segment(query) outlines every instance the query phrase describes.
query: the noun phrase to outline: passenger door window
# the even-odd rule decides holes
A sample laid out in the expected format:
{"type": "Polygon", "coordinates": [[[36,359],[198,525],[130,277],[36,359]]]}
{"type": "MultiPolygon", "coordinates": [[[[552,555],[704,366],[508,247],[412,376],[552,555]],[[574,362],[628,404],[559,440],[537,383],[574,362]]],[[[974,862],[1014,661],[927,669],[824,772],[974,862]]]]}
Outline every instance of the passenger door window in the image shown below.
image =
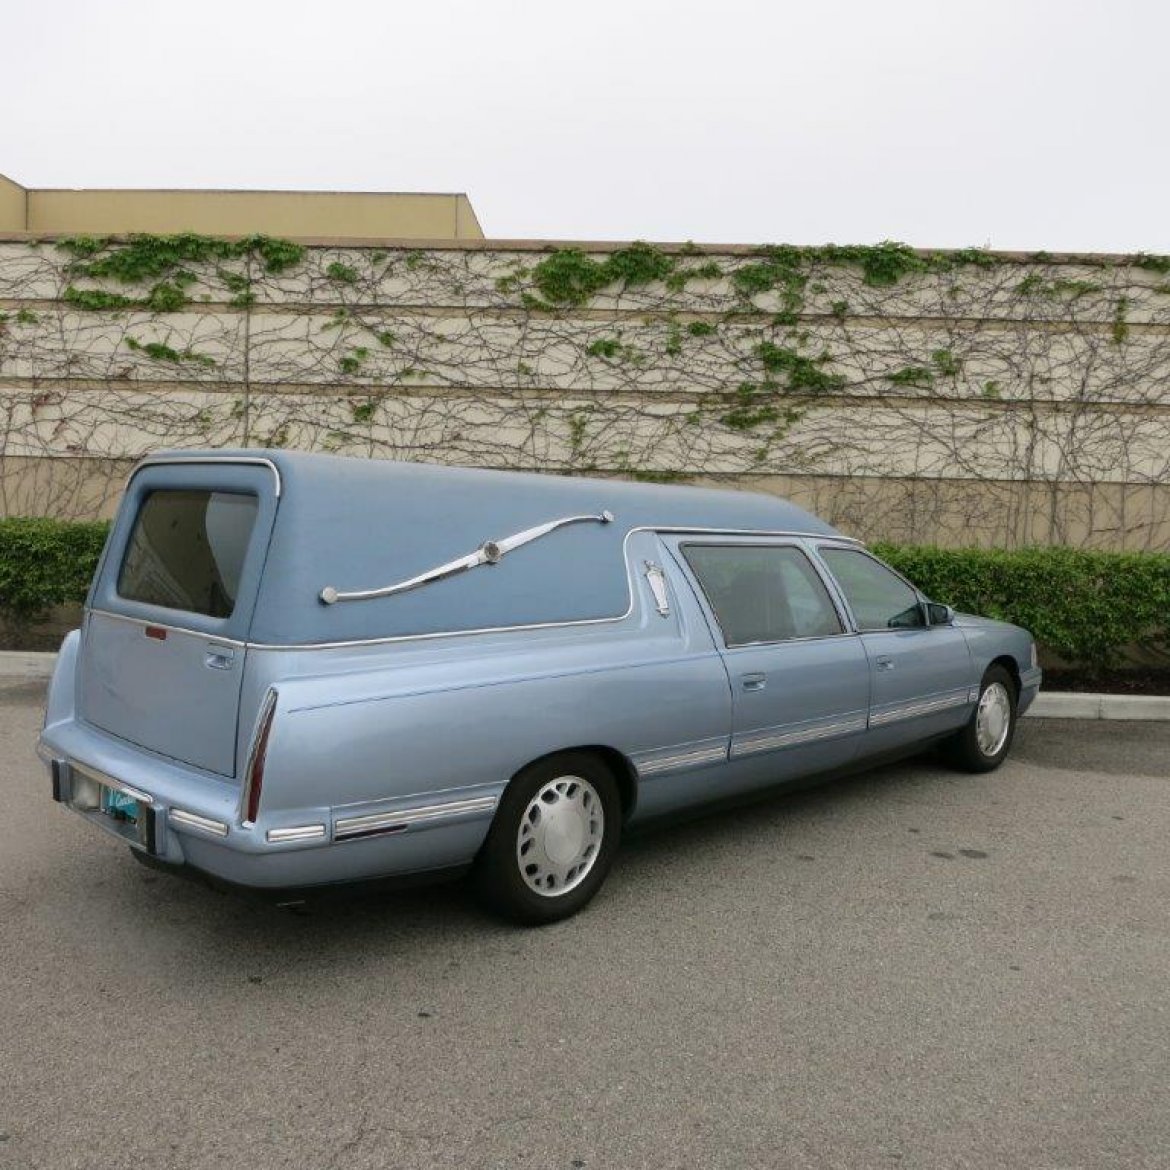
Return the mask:
{"type": "Polygon", "coordinates": [[[894,572],[866,554],[852,549],[821,547],[819,551],[841,588],[852,610],[859,629],[865,631],[917,628],[926,624],[917,593],[894,572]]]}
{"type": "Polygon", "coordinates": [[[842,633],[842,626],[830,596],[812,564],[800,549],[790,546],[688,544],[681,548],[715,615],[728,647],[828,636],[842,633]]]}

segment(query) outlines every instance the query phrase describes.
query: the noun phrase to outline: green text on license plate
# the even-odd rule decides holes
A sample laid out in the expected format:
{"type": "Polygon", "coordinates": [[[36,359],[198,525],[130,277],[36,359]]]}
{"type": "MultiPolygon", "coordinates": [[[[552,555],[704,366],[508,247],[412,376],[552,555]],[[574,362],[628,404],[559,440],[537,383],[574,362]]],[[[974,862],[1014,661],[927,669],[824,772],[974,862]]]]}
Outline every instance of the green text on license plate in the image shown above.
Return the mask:
{"type": "Polygon", "coordinates": [[[104,812],[117,818],[136,822],[138,815],[138,801],[125,793],[112,789],[102,788],[101,808],[104,812]]]}

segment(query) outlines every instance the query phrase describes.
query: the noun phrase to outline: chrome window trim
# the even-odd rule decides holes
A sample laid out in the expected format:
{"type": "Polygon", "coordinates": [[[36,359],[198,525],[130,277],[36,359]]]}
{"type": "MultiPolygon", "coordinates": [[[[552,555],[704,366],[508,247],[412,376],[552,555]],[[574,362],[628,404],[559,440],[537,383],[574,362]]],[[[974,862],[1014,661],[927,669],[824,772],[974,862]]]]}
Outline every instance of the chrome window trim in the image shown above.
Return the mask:
{"type": "Polygon", "coordinates": [[[272,472],[275,482],[275,497],[278,501],[282,493],[282,479],[276,464],[266,457],[226,456],[203,456],[195,458],[185,458],[180,455],[173,456],[149,456],[139,461],[128,474],[124,489],[128,490],[130,484],[139,471],[151,466],[202,465],[235,464],[265,466],[272,472]]]}
{"type": "MultiPolygon", "coordinates": [[[[928,629],[932,628],[928,623],[918,626],[894,627],[860,627],[844,589],[837,579],[828,563],[822,561],[826,572],[839,593],[843,603],[848,607],[850,622],[858,634],[899,632],[928,629]]],[[[927,599],[920,589],[910,580],[876,556],[861,542],[856,542],[856,547],[836,548],[836,551],[851,551],[860,553],[902,581],[914,594],[920,605],[925,604],[927,599]]],[[[821,540],[816,542],[815,549],[820,560],[820,548],[828,542],[821,540]]]]}
{"type": "Polygon", "coordinates": [[[837,541],[846,546],[862,546],[863,542],[855,538],[802,531],[705,528],[682,526],[667,526],[641,525],[630,529],[623,540],[623,557],[627,570],[628,605],[625,611],[616,616],[465,629],[418,634],[413,634],[319,642],[273,643],[247,641],[246,649],[269,651],[299,651],[337,649],[490,634],[621,623],[633,614],[635,599],[628,548],[630,538],[639,533],[760,537],[765,538],[793,538],[804,540],[837,541]]]}
{"type": "Polygon", "coordinates": [[[499,797],[492,795],[464,799],[406,809],[339,818],[334,819],[333,837],[336,842],[355,839],[379,832],[393,832],[408,829],[413,825],[471,813],[494,811],[499,797]]]}
{"type": "Polygon", "coordinates": [[[208,632],[125,614],[120,614],[100,607],[86,607],[83,613],[96,615],[145,627],[152,627],[166,630],[169,633],[177,633],[205,639],[210,643],[245,650],[248,644],[244,641],[208,632]]]}
{"type": "Polygon", "coordinates": [[[705,607],[710,613],[719,632],[723,650],[728,653],[745,649],[776,646],[832,639],[853,635],[856,631],[851,616],[843,610],[835,591],[826,580],[818,562],[803,545],[794,540],[771,544],[741,543],[726,545],[720,545],[712,541],[706,540],[699,542],[699,547],[762,548],[795,548],[802,554],[823,588],[841,628],[837,633],[799,636],[788,638],[735,643],[729,644],[717,613],[706,592],[701,580],[685,555],[683,542],[679,542],[678,547],[686,564],[686,569],[694,579],[705,607]]]}
{"type": "Polygon", "coordinates": [[[836,640],[846,637],[858,637],[860,632],[852,629],[847,629],[837,634],[801,636],[773,641],[762,641],[738,643],[732,646],[724,645],[723,650],[729,655],[742,650],[750,650],[755,648],[832,640],[836,640]]]}

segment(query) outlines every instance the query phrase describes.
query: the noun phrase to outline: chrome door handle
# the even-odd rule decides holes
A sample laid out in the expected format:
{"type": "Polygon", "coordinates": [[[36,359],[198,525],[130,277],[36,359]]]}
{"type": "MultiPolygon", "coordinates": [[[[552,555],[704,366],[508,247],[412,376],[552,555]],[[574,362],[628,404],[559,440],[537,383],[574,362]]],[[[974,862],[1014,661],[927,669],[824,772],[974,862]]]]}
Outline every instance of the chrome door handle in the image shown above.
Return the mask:
{"type": "Polygon", "coordinates": [[[210,668],[221,670],[230,670],[234,666],[235,651],[229,647],[206,646],[205,665],[210,668]]]}
{"type": "Polygon", "coordinates": [[[891,656],[887,655],[880,655],[875,658],[875,665],[877,670],[884,671],[888,671],[894,669],[895,664],[891,656]]]}
{"type": "Polygon", "coordinates": [[[741,676],[741,681],[742,689],[746,691],[757,691],[765,689],[767,677],[765,673],[754,673],[741,676]]]}

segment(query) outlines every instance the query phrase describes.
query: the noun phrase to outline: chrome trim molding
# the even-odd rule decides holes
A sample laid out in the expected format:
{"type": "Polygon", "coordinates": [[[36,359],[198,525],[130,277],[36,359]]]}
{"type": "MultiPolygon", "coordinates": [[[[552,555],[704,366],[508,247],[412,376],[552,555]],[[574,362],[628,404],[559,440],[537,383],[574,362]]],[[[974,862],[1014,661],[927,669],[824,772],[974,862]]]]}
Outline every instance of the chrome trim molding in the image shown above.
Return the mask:
{"type": "Polygon", "coordinates": [[[876,713],[870,713],[869,726],[880,726],[890,723],[967,705],[970,701],[968,692],[965,688],[961,693],[953,693],[926,700],[893,705],[876,713]]]}
{"type": "Polygon", "coordinates": [[[88,765],[70,759],[66,761],[72,770],[78,772],[104,787],[118,791],[142,804],[152,807],[156,804],[151,795],[88,765]]]}
{"type": "Polygon", "coordinates": [[[267,831],[266,836],[267,841],[271,843],[277,843],[301,841],[325,838],[327,829],[325,824],[319,823],[317,824],[274,828],[267,831]]]}
{"type": "Polygon", "coordinates": [[[835,541],[850,545],[864,547],[864,542],[857,538],[848,537],[843,534],[833,534],[810,532],[799,530],[735,529],[682,526],[642,526],[631,531],[652,531],[671,534],[690,534],[757,537],[769,539],[777,537],[789,537],[821,541],[835,541]]]}
{"type": "Polygon", "coordinates": [[[324,604],[382,598],[408,591],[486,564],[495,566],[507,554],[562,527],[585,522],[596,522],[604,525],[614,522],[614,514],[606,509],[598,514],[577,515],[556,519],[527,529],[497,541],[486,540],[473,552],[442,564],[413,577],[391,585],[367,590],[342,592],[330,585],[319,591],[319,600],[324,604]]]}
{"type": "Polygon", "coordinates": [[[654,598],[656,608],[659,615],[665,617],[669,615],[670,609],[665,572],[660,565],[653,561],[646,559],[644,563],[645,575],[654,598]]]}
{"type": "Polygon", "coordinates": [[[184,810],[171,808],[168,813],[168,820],[173,824],[186,828],[190,828],[204,831],[221,838],[226,837],[229,831],[229,827],[227,823],[210,818],[184,810]]]}
{"type": "Polygon", "coordinates": [[[207,456],[195,458],[184,458],[181,454],[173,456],[152,456],[139,461],[130,472],[126,481],[127,489],[135,475],[144,468],[151,466],[239,464],[265,466],[272,472],[275,482],[275,497],[279,499],[282,492],[282,480],[279,470],[273,461],[264,457],[228,456],[207,456]]]}
{"type": "Polygon", "coordinates": [[[643,761],[635,761],[637,771],[641,778],[656,775],[666,772],[703,766],[708,764],[724,762],[727,758],[727,742],[725,738],[716,745],[690,749],[656,757],[643,761]]]}
{"type": "Polygon", "coordinates": [[[452,638],[458,637],[520,632],[543,629],[556,629],[604,624],[620,623],[630,616],[633,608],[628,608],[624,613],[611,617],[573,620],[434,632],[423,634],[413,634],[313,643],[248,643],[246,649],[260,651],[308,651],[338,649],[452,638]]]}
{"type": "MultiPolygon", "coordinates": [[[[682,554],[682,559],[674,558],[681,569],[693,579],[692,588],[696,586],[701,605],[718,631],[725,650],[730,651],[751,647],[780,645],[796,642],[820,641],[829,638],[856,636],[857,632],[851,617],[838,594],[838,590],[821,558],[813,555],[797,541],[814,539],[808,534],[781,534],[782,540],[772,537],[769,545],[721,545],[713,541],[704,540],[696,545],[701,548],[719,547],[740,548],[744,547],[791,548],[802,554],[814,576],[819,580],[840,627],[838,631],[829,634],[805,635],[768,640],[757,640],[733,643],[729,642],[721,620],[702,582],[686,555],[686,549],[690,544],[679,541],[678,552],[682,554]]],[[[854,538],[840,537],[849,544],[861,544],[854,538]]]]}
{"type": "MultiPolygon", "coordinates": [[[[245,647],[250,650],[277,651],[297,651],[339,649],[456,637],[483,635],[619,623],[629,618],[633,612],[635,598],[629,573],[627,577],[628,601],[624,613],[609,617],[530,623],[493,627],[474,628],[419,634],[409,634],[319,642],[268,643],[248,641],[245,647]]],[[[762,538],[785,537],[834,541],[847,545],[863,547],[861,540],[840,535],[795,531],[767,530],[713,529],[688,527],[644,525],[632,528],[627,532],[623,542],[623,559],[629,567],[628,544],[633,535],[645,532],[660,534],[690,534],[758,537],[762,538]]]]}
{"type": "Polygon", "coordinates": [[[336,819],[334,823],[334,839],[341,840],[383,832],[393,832],[405,830],[414,825],[466,814],[493,811],[499,799],[495,796],[483,796],[438,804],[385,812],[336,819]]]}
{"type": "Polygon", "coordinates": [[[172,633],[183,634],[203,639],[218,646],[230,647],[236,649],[246,649],[248,643],[204,630],[198,630],[171,624],[161,621],[123,614],[96,607],[86,607],[85,613],[100,616],[127,623],[160,628],[172,633]]]}
{"type": "Polygon", "coordinates": [[[731,758],[789,747],[864,731],[867,726],[866,714],[857,714],[848,717],[793,730],[769,729],[747,733],[733,739],[731,747],[731,758]]]}

